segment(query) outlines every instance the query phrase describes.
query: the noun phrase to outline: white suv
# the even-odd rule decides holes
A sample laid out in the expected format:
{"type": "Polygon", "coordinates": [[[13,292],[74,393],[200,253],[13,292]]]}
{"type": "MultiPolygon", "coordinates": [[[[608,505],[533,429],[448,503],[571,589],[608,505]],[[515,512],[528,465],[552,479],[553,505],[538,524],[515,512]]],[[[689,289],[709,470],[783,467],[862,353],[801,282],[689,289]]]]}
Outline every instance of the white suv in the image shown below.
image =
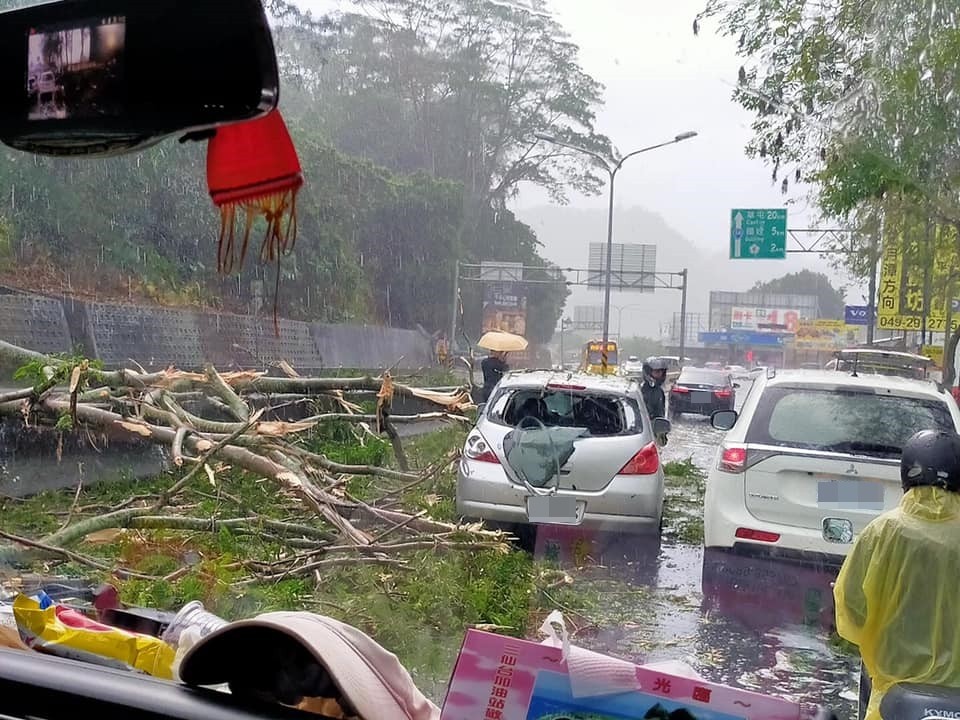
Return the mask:
{"type": "Polygon", "coordinates": [[[902,445],[918,430],[932,427],[955,431],[960,427],[960,411],[951,395],[930,382],[870,374],[803,370],[756,378],[739,415],[733,411],[719,411],[711,418],[715,427],[727,431],[707,480],[704,511],[705,546],[829,561],[843,560],[856,534],[878,514],[897,505],[902,495],[899,468],[902,445]]]}

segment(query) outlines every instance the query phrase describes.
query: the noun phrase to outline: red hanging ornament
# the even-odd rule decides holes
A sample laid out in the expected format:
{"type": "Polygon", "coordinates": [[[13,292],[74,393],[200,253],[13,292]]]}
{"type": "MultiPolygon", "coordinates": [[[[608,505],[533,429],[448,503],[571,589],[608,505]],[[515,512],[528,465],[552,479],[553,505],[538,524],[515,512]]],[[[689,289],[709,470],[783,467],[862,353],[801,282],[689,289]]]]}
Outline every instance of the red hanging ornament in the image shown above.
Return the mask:
{"type": "Polygon", "coordinates": [[[274,110],[263,118],[219,127],[208,145],[207,166],[208,188],[213,201],[221,212],[221,227],[218,245],[218,272],[227,274],[243,264],[253,228],[258,218],[266,220],[266,229],[260,249],[260,263],[277,262],[274,304],[274,330],[279,336],[279,327],[277,306],[280,276],[280,258],[293,250],[297,235],[296,200],[298,192],[304,181],[296,150],[279,110],[274,110]],[[238,258],[236,244],[238,233],[242,233],[238,258]],[[238,214],[242,215],[242,227],[238,229],[238,214]]]}

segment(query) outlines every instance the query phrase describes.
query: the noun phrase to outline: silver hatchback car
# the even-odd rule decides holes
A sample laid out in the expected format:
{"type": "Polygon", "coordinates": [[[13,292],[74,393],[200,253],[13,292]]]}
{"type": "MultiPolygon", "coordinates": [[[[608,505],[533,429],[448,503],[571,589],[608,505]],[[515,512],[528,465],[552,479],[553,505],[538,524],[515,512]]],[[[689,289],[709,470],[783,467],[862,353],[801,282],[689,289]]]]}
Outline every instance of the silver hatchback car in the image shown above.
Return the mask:
{"type": "Polygon", "coordinates": [[[507,524],[568,524],[603,532],[659,532],[663,510],[664,478],[656,436],[670,431],[669,420],[648,418],[637,381],[621,377],[545,371],[512,372],[501,380],[467,438],[459,465],[456,504],[461,517],[507,524]],[[532,425],[550,437],[532,453],[545,458],[546,482],[536,491],[511,453],[523,429],[532,425]]]}

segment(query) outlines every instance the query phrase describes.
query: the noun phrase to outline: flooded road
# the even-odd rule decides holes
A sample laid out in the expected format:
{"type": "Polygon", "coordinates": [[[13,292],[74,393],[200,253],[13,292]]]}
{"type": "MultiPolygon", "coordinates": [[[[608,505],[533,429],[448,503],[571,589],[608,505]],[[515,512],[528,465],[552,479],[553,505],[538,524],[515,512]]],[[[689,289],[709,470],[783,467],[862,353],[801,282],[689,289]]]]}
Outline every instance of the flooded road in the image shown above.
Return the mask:
{"type": "MultiPolygon", "coordinates": [[[[702,476],[670,480],[663,538],[585,536],[577,530],[555,528],[538,536],[537,557],[561,562],[573,579],[573,587],[591,600],[588,609],[569,618],[576,644],[637,662],[682,660],[708,680],[800,701],[811,714],[814,704],[831,704],[843,718],[855,718],[859,660],[840,646],[833,636],[833,569],[730,556],[713,550],[704,555],[702,544],[702,476]]],[[[663,456],[664,462],[690,460],[704,474],[712,463],[722,433],[712,429],[707,418],[685,416],[675,424],[663,456]]],[[[744,398],[747,386],[737,393],[744,398]]]]}

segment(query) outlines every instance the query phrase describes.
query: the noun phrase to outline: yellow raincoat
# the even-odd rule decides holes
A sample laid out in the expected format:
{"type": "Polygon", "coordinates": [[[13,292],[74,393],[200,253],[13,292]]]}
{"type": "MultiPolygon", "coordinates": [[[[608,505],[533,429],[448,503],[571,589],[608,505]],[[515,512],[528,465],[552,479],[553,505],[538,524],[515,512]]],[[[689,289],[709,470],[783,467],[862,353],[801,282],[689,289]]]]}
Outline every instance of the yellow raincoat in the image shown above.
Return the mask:
{"type": "Polygon", "coordinates": [[[839,574],[834,590],[838,634],[859,646],[865,669],[872,682],[872,693],[865,720],[880,720],[879,705],[884,693],[894,684],[904,682],[960,687],[960,595],[957,591],[960,578],[960,494],[933,487],[916,487],[905,493],[898,508],[883,514],[870,523],[857,539],[839,574]]]}

